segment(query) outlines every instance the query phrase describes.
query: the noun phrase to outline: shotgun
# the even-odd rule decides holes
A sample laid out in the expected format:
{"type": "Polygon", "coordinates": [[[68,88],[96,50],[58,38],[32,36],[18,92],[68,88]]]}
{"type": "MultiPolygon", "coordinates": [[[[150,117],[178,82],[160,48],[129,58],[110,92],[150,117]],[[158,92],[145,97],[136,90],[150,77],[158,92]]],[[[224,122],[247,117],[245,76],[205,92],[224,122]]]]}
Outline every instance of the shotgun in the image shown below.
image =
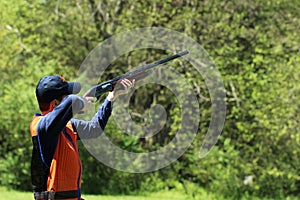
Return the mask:
{"type": "Polygon", "coordinates": [[[167,62],[185,55],[189,53],[189,52],[190,51],[187,50],[183,51],[168,57],[152,63],[140,67],[134,70],[128,72],[124,74],[102,83],[94,86],[87,91],[84,95],[84,97],[95,97],[99,99],[101,95],[107,92],[112,91],[113,91],[115,85],[119,80],[124,78],[131,79],[135,79],[137,80],[147,76],[147,71],[150,69],[167,62]]]}

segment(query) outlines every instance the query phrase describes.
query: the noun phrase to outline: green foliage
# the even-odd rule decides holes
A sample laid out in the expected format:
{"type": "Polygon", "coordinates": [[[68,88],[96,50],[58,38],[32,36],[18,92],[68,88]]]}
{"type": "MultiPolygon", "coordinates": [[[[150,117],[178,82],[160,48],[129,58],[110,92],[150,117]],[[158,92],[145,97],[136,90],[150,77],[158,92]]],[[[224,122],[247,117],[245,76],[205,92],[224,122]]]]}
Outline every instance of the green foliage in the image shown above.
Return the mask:
{"type": "MultiPolygon", "coordinates": [[[[0,4],[0,70],[1,74],[0,105],[0,184],[19,189],[30,190],[30,166],[31,142],[29,134],[29,124],[33,113],[38,111],[34,93],[36,83],[43,75],[58,74],[69,80],[75,77],[76,71],[86,56],[98,43],[119,32],[139,27],[164,27],[184,33],[202,45],[212,58],[222,75],[226,91],[226,120],[220,140],[211,152],[203,159],[199,159],[198,154],[209,125],[211,114],[210,94],[201,76],[188,67],[181,73],[194,88],[200,103],[201,114],[198,134],[189,149],[174,164],[155,172],[144,174],[128,174],[111,169],[97,161],[81,146],[81,154],[84,165],[83,190],[88,193],[118,194],[123,193],[127,194],[142,191],[152,191],[182,189],[192,198],[197,199],[204,189],[228,198],[239,199],[249,199],[253,196],[283,199],[288,196],[299,196],[300,179],[299,172],[300,142],[299,117],[300,105],[299,101],[300,61],[299,47],[300,11],[297,0],[255,1],[200,1],[196,0],[180,1],[162,1],[154,0],[132,1],[114,0],[110,1],[86,0],[70,1],[2,0],[0,4]]],[[[158,134],[146,140],[130,137],[119,130],[113,121],[109,122],[106,132],[113,142],[124,149],[136,152],[149,152],[167,144],[174,135],[180,124],[180,108],[176,99],[168,89],[147,84],[136,92],[130,102],[130,112],[137,124],[144,125],[151,123],[151,105],[158,103],[166,107],[168,119],[165,128],[158,134]]],[[[126,72],[143,61],[150,62],[162,57],[165,52],[157,50],[140,50],[121,57],[112,65],[111,71],[103,76],[103,80],[126,72]]],[[[183,66],[174,66],[177,70],[183,66]]]]}
{"type": "MultiPolygon", "coordinates": [[[[30,189],[30,162],[31,150],[30,146],[31,142],[29,130],[29,124],[34,113],[39,111],[35,96],[35,90],[36,80],[39,80],[43,75],[54,73],[54,68],[59,64],[54,61],[44,62],[39,57],[33,57],[25,60],[22,64],[22,68],[6,68],[6,70],[1,70],[4,78],[1,84],[4,89],[2,93],[2,99],[0,103],[1,108],[0,112],[1,116],[0,128],[1,132],[0,137],[1,144],[0,157],[1,162],[0,169],[0,182],[4,185],[10,185],[15,188],[19,188],[30,189]]],[[[17,60],[13,62],[19,63],[20,61],[17,60]]]]}

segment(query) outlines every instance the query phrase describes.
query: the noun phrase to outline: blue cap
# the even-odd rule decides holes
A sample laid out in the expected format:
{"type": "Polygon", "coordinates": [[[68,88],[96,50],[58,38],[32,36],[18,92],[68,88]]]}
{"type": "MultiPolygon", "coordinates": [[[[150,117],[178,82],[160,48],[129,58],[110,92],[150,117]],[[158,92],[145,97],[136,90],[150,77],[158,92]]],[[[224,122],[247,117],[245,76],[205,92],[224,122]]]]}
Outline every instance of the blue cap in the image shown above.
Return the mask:
{"type": "Polygon", "coordinates": [[[36,94],[37,100],[41,103],[48,103],[55,99],[59,98],[64,95],[76,94],[80,92],[81,88],[81,86],[79,82],[69,82],[65,81],[65,79],[59,76],[46,76],[42,78],[41,78],[36,87],[36,94]]]}

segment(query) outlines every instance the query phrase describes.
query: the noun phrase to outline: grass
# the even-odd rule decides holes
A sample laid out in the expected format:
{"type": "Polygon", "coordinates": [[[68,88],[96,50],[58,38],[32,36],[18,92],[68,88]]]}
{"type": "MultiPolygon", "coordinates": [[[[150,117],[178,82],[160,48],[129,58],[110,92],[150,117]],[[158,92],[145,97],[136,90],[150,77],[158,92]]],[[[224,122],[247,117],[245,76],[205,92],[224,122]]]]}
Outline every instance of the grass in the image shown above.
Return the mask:
{"type": "MultiPolygon", "coordinates": [[[[173,199],[180,200],[204,200],[202,199],[209,200],[217,200],[224,199],[217,196],[207,193],[203,190],[199,191],[201,193],[198,193],[196,198],[194,198],[190,195],[186,194],[184,191],[178,190],[173,190],[169,191],[162,191],[158,192],[141,194],[137,195],[89,195],[83,194],[82,197],[86,200],[141,200],[175,200],[173,199]]],[[[0,189],[1,199],[10,200],[21,200],[19,199],[26,200],[33,200],[33,193],[31,192],[24,192],[5,188],[0,186],[0,189]]]]}
{"type": "MultiPolygon", "coordinates": [[[[188,196],[179,192],[163,191],[164,192],[147,194],[142,196],[137,196],[119,195],[115,196],[99,195],[83,195],[81,196],[87,200],[100,200],[98,199],[105,200],[173,200],[175,196],[177,200],[189,200],[188,196]]],[[[29,192],[25,192],[7,189],[2,187],[0,187],[1,199],[10,200],[20,200],[20,199],[24,200],[28,200],[33,199],[33,193],[29,192]]]]}
{"type": "MultiPolygon", "coordinates": [[[[180,200],[204,200],[202,199],[209,200],[228,200],[228,198],[225,198],[219,195],[217,195],[210,193],[205,192],[207,191],[198,190],[199,193],[196,194],[194,198],[190,195],[188,195],[181,191],[177,191],[173,190],[171,191],[164,191],[152,193],[150,193],[143,195],[118,195],[114,196],[102,195],[82,195],[83,198],[87,200],[175,200],[173,199],[180,200]]],[[[5,188],[0,186],[0,189],[1,199],[10,200],[33,200],[33,193],[29,192],[25,192],[8,189],[5,188]]],[[[272,200],[274,199],[264,198],[252,197],[244,197],[239,200],[272,200]]],[[[289,200],[296,200],[299,198],[295,197],[289,197],[285,198],[276,198],[276,200],[280,199],[289,200]]]]}

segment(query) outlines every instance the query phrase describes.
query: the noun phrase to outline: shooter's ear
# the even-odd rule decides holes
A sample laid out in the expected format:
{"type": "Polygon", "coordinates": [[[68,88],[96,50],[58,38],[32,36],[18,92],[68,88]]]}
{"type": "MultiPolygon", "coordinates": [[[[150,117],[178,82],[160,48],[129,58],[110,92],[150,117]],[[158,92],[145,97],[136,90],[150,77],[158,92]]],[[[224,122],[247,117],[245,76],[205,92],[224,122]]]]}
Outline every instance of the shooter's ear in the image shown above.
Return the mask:
{"type": "Polygon", "coordinates": [[[50,106],[52,109],[56,107],[60,104],[60,101],[56,99],[55,99],[50,102],[50,106]]]}

